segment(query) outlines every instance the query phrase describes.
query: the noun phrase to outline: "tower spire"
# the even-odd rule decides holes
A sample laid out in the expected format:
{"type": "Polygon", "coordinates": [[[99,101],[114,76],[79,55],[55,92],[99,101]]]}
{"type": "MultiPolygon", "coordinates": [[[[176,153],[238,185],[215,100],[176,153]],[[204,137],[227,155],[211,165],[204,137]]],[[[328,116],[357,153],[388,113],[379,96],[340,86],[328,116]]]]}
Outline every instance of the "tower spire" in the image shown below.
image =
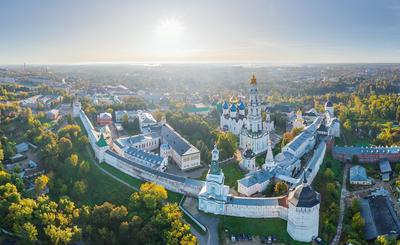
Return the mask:
{"type": "Polygon", "coordinates": [[[267,147],[267,151],[265,161],[265,165],[264,163],[265,168],[271,169],[272,168],[275,166],[275,163],[273,154],[272,149],[272,145],[270,137],[270,134],[268,134],[267,141],[268,139],[267,147]]]}
{"type": "Polygon", "coordinates": [[[257,83],[255,75],[253,73],[250,83],[252,85],[256,85],[257,83]]]}
{"type": "Polygon", "coordinates": [[[306,174],[306,170],[304,167],[303,174],[303,185],[306,185],[307,183],[306,174]]]}

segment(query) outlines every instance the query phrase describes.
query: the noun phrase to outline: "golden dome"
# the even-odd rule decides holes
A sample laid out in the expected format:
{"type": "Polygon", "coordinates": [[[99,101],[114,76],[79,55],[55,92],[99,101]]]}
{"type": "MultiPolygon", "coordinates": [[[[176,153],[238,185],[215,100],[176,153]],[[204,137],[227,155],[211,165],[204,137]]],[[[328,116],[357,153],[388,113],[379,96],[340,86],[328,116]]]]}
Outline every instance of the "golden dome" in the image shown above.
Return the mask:
{"type": "Polygon", "coordinates": [[[256,85],[257,83],[255,75],[253,73],[250,83],[252,85],[256,85]]]}

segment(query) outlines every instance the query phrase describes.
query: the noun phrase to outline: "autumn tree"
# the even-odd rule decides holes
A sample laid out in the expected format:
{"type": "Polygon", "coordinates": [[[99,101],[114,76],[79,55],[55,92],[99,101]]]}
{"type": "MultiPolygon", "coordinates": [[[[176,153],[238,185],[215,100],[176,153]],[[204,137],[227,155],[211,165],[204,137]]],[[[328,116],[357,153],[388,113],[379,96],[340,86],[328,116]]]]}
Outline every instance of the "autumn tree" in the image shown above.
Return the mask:
{"type": "Polygon", "coordinates": [[[278,196],[279,195],[281,195],[287,192],[288,191],[288,187],[286,183],[282,181],[279,181],[275,184],[274,189],[274,194],[278,196]]]}
{"type": "Polygon", "coordinates": [[[351,226],[353,230],[360,234],[362,233],[362,229],[363,229],[365,225],[365,221],[362,217],[360,212],[357,212],[352,218],[351,226]]]}
{"type": "Polygon", "coordinates": [[[36,195],[38,195],[43,191],[44,191],[49,181],[49,179],[46,175],[42,175],[38,177],[35,180],[35,191],[36,195]]]}
{"type": "Polygon", "coordinates": [[[160,208],[163,201],[167,200],[167,192],[163,186],[155,184],[156,183],[151,182],[147,182],[143,184],[142,184],[139,192],[134,192],[130,198],[132,206],[141,209],[155,210],[156,208],[160,208]]]}

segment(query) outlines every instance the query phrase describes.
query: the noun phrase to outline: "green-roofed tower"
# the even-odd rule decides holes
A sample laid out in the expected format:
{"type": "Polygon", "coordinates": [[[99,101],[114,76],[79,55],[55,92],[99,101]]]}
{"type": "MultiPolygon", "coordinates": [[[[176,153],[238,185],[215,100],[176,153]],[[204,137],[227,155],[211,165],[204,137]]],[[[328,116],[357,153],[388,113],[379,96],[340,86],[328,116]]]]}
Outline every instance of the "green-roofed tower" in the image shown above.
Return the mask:
{"type": "Polygon", "coordinates": [[[104,147],[108,146],[108,144],[104,137],[103,133],[101,133],[100,137],[96,144],[100,147],[104,147]]]}
{"type": "Polygon", "coordinates": [[[221,170],[219,166],[219,151],[215,145],[213,150],[212,151],[212,159],[211,163],[210,170],[209,174],[218,175],[221,173],[221,170]]]}

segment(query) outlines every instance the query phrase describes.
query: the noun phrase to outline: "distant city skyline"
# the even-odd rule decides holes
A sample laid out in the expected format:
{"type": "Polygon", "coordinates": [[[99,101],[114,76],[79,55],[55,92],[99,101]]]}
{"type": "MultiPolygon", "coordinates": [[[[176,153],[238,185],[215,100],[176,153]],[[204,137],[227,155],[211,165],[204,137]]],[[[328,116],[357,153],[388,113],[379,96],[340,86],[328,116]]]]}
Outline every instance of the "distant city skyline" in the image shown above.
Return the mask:
{"type": "Polygon", "coordinates": [[[200,63],[281,63],[400,63],[400,2],[393,0],[347,0],[327,1],[307,0],[299,2],[294,0],[266,1],[261,0],[247,1],[242,0],[200,1],[122,1],[114,2],[102,0],[38,1],[31,0],[23,1],[4,0],[0,5],[0,14],[2,18],[0,25],[0,64],[78,64],[101,63],[149,63],[153,62],[200,63]]]}

